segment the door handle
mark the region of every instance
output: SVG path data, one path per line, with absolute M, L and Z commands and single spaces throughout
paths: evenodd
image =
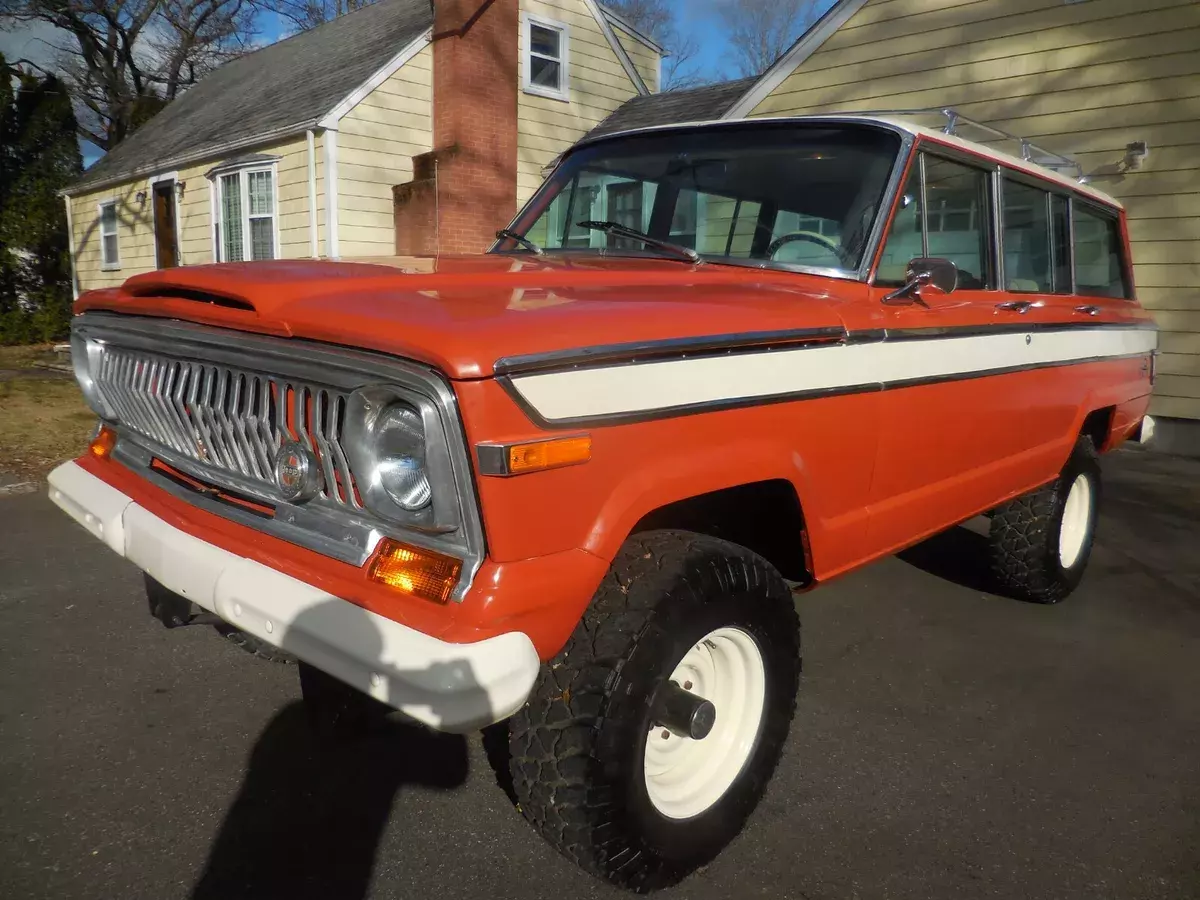
M 1091 316 L 1096 316 L 1102 311 L 1100 307 L 1093 305 L 1083 305 L 1075 307 L 1075 312 Z
M 1016 301 L 1007 301 L 996 304 L 996 309 L 1016 312 L 1020 314 L 1025 314 L 1035 307 L 1039 307 L 1044 304 L 1040 301 L 1033 301 L 1020 300 Z

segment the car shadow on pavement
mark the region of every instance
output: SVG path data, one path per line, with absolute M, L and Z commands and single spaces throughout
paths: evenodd
M 1005 595 L 991 575 L 987 539 L 985 535 L 963 525 L 959 525 L 931 537 L 920 543 L 897 554 L 898 558 L 912 566 L 934 576 L 974 591 L 1001 596 Z
M 463 735 L 441 734 L 403 720 L 366 696 L 352 692 L 351 708 L 374 710 L 351 731 L 334 734 L 314 725 L 312 708 L 301 701 L 290 703 L 274 715 L 254 744 L 241 788 L 228 811 L 191 895 L 192 900 L 317 900 L 361 900 L 368 895 L 376 853 L 388 821 L 395 796 L 405 785 L 448 790 L 461 786 L 468 776 L 468 745 Z M 285 649 L 302 652 L 329 624 L 329 603 L 300 614 L 281 643 Z M 341 631 L 353 634 L 364 651 L 382 657 L 383 641 L 366 612 L 347 623 L 342 606 Z M 451 678 L 468 690 L 473 680 L 466 662 L 442 664 L 443 671 L 429 673 L 440 679 Z M 318 679 L 334 680 L 317 672 Z

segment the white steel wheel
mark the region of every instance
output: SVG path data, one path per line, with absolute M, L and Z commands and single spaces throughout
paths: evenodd
M 707 634 L 690 649 L 668 678 L 686 690 L 711 702 L 716 708 L 715 722 L 709 735 L 699 740 L 675 734 L 658 724 L 648 734 L 644 758 L 644 777 L 648 798 L 660 814 L 671 819 L 687 819 L 704 813 L 721 799 L 738 778 L 755 749 L 764 718 L 766 702 L 766 671 L 761 648 L 749 633 L 737 627 L 721 627 Z
M 1069 491 L 1063 508 L 1059 536 L 1059 557 L 1063 569 L 1071 569 L 1079 559 L 1088 539 L 1092 520 L 1093 492 L 1091 481 L 1087 475 L 1081 473 L 1075 479 Z

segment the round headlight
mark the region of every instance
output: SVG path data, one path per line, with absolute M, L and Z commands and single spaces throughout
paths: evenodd
M 375 429 L 376 474 L 380 484 L 392 500 L 405 510 L 414 511 L 422 509 L 431 502 L 432 492 L 426 468 L 424 426 L 418 410 L 404 403 L 395 403 L 380 413 Z

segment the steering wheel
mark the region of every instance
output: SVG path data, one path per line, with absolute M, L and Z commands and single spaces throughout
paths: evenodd
M 767 257 L 773 260 L 777 251 L 787 244 L 799 241 L 803 241 L 815 244 L 831 252 L 840 261 L 840 245 L 834 240 L 818 233 L 804 231 L 786 234 L 773 241 L 768 248 Z

